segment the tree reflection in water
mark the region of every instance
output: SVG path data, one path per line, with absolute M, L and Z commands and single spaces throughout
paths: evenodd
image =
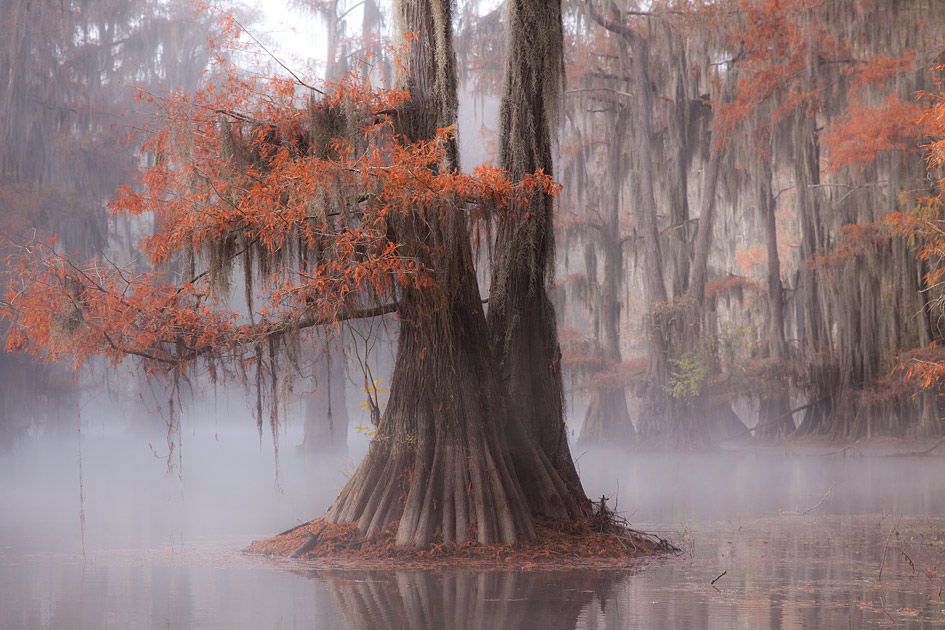
M 373 572 L 342 570 L 306 570 L 302 574 L 323 582 L 334 599 L 335 607 L 347 618 L 349 627 L 356 629 L 395 628 L 449 628 L 453 630 L 531 628 L 574 630 L 584 611 L 601 609 L 613 598 L 616 587 L 630 575 L 628 570 L 582 571 L 516 571 L 465 572 L 453 571 L 391 571 Z

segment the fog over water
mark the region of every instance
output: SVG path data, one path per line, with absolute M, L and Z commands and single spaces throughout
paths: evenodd
M 349 455 L 314 457 L 298 453 L 302 421 L 289 417 L 280 436 L 278 481 L 270 435 L 260 440 L 253 420 L 229 409 L 243 404 L 235 399 L 221 409 L 183 418 L 181 474 L 167 469 L 165 437 L 159 425 L 150 431 L 128 429 L 140 424 L 83 412 L 81 446 L 85 558 L 79 514 L 79 435 L 28 439 L 0 455 L 0 472 L 7 481 L 0 490 L 0 628 L 496 628 L 855 627 L 888 624 L 890 613 L 901 627 L 929 627 L 945 621 L 939 573 L 945 563 L 945 526 L 944 459 L 924 457 L 801 456 L 774 447 L 736 453 L 630 453 L 619 450 L 574 450 L 589 497 L 608 496 L 636 527 L 670 537 L 683 551 L 674 557 L 646 561 L 627 570 L 526 572 L 404 571 L 340 571 L 244 556 L 238 551 L 252 540 L 322 515 L 366 448 L 367 440 L 352 431 Z
M 752 427 L 767 445 L 682 453 L 571 446 L 588 497 L 616 509 L 633 527 L 669 539 L 680 552 L 613 569 L 473 570 L 460 564 L 435 571 L 331 569 L 322 564 L 244 555 L 246 545 L 323 515 L 368 449 L 370 420 L 357 406 L 366 396 L 380 413 L 394 373 L 394 314 L 342 327 L 294 357 L 291 331 L 270 327 L 270 398 L 291 398 L 275 437 L 252 418 L 252 394 L 224 386 L 199 401 L 182 401 L 181 430 L 168 433 L 155 385 L 124 380 L 131 362 L 109 371 L 95 358 L 74 374 L 68 361 L 51 367 L 10 351 L 0 357 L 0 630 L 158 629 L 719 629 L 945 628 L 945 441 L 932 456 L 863 456 L 864 448 L 772 446 L 785 436 L 941 436 L 945 398 L 883 379 L 897 358 L 945 344 L 945 284 L 927 286 L 945 260 L 915 256 L 912 240 L 945 246 L 938 229 L 892 237 L 889 211 L 942 209 L 945 179 L 926 161 L 926 143 L 945 136 L 942 100 L 914 98 L 940 92 L 945 0 L 685 3 L 563 3 L 564 47 L 552 44 L 545 62 L 559 58 L 567 80 L 552 90 L 502 90 L 510 53 L 559 39 L 549 13 L 542 29 L 523 29 L 492 1 L 456 4 L 455 31 L 437 60 L 456 58 L 460 163 L 466 172 L 553 132 L 557 195 L 554 248 L 544 234 L 512 243 L 490 228 L 472 238 L 484 303 L 501 305 L 504 250 L 542 250 L 541 259 L 510 258 L 547 271 L 558 326 L 549 363 L 564 369 L 569 394 L 592 410 L 570 409 L 573 443 L 585 416 L 586 444 L 613 444 L 650 421 L 649 434 L 713 439 Z M 288 95 L 230 91 L 207 45 L 235 25 L 247 49 L 217 50 L 248 73 L 242 83 L 263 91 L 262 66 L 334 79 L 353 69 L 377 86 L 401 83 L 381 47 L 398 25 L 387 2 L 223 3 L 240 21 L 217 24 L 213 10 L 195 14 L 189 0 L 93 2 L 2 0 L 0 45 L 0 261 L 45 241 L 55 252 L 108 261 L 120 277 L 150 268 L 139 244 L 177 215 L 110 213 L 116 190 L 154 163 L 196 175 L 187 186 L 215 192 L 194 206 L 192 239 L 155 272 L 164 280 L 193 278 L 201 306 L 218 305 L 259 323 L 279 280 L 299 281 L 375 218 L 388 239 L 416 232 L 374 213 L 376 189 L 344 185 L 307 177 L 328 139 L 360 129 L 359 119 L 398 120 L 347 93 L 337 121 L 328 108 L 255 119 L 255 101 L 274 106 Z M 405 243 L 357 240 L 351 269 L 312 280 L 388 277 L 315 296 L 298 283 L 297 322 L 323 320 L 314 307 L 341 295 L 344 316 L 375 306 L 411 314 L 402 301 L 414 290 L 376 291 L 380 286 L 423 287 L 424 277 L 394 269 L 429 269 L 425 255 L 456 250 L 446 269 L 467 260 L 453 218 L 423 235 L 422 228 Z M 96 314 L 69 282 L 99 292 L 103 276 L 89 269 L 62 277 L 63 295 L 34 280 L 37 313 L 60 313 L 49 337 L 75 350 Z M 215 103 L 212 133 L 179 139 L 188 149 L 152 152 L 127 132 L 158 128 L 178 106 L 160 95 L 208 87 L 197 103 Z M 276 196 L 245 214 L 209 212 L 215 203 L 257 198 L 255 185 L 223 195 L 215 185 L 266 172 L 289 174 Z M 559 102 L 527 105 L 553 127 L 531 139 L 501 135 L 500 109 L 562 87 Z M 348 420 L 318 424 L 335 388 L 351 414 L 345 452 L 302 452 L 304 414 L 310 410 L 307 444 L 317 444 Z M 180 318 L 167 328 L 148 317 L 115 323 L 190 356 Z M 261 338 L 233 367 L 234 381 L 264 374 Z M 228 295 L 203 296 L 201 284 L 232 265 L 234 282 Z M 470 228 L 505 222 L 490 198 L 483 213 L 470 209 Z M 475 295 L 462 291 L 493 342 L 503 338 L 502 326 L 480 317 Z M 3 286 L 1 302 L 16 311 L 30 293 Z M 402 264 L 367 264 L 375 252 L 401 253 Z M 318 232 L 285 257 L 304 225 Z M 294 224 L 280 208 L 306 207 L 306 219 Z M 258 227 L 296 225 L 275 240 Z M 609 27 L 585 12 L 595 6 L 614 23 Z M 202 365 L 193 371 L 195 389 L 207 382 Z M 366 129 L 353 146 L 377 146 Z M 510 365 L 494 346 L 489 365 Z M 422 381 L 431 392 L 445 369 Z M 282 155 L 303 169 L 281 171 Z M 153 200 L 177 192 L 155 185 Z M 299 105 L 313 92 L 296 85 Z M 0 316 L 0 340 L 13 321 Z M 196 113 L 181 130 L 200 129 Z M 423 201 L 424 221 L 437 215 Z M 430 414 L 437 427 L 456 426 Z

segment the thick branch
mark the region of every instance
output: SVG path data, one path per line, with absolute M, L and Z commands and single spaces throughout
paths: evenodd
M 619 23 L 613 20 L 605 20 L 596 9 L 593 2 L 589 0 L 586 4 L 590 16 L 597 24 L 606 29 L 627 39 L 631 47 L 635 48 L 641 43 L 641 36 L 624 24 Z M 646 13 L 635 13 L 631 12 L 631 14 L 644 15 L 651 15 Z

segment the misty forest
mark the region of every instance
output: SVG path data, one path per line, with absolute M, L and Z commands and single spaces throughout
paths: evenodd
M 934 626 L 945 622 L 945 5 L 931 0 L 327 0 L 215 5 L 188 0 L 1 0 L 0 19 L 0 475 L 0 627 L 5 628 L 594 628 Z

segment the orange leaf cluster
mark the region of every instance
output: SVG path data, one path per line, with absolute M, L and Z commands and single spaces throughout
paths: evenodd
M 849 51 L 827 31 L 815 13 L 822 4 L 822 0 L 739 0 L 739 10 L 725 23 L 725 36 L 729 41 L 732 50 L 741 51 L 739 76 L 733 102 L 716 105 L 716 129 L 725 142 L 738 126 L 754 117 L 759 106 L 774 97 L 779 100 L 768 120 L 757 121 L 756 133 L 766 133 L 770 126 L 798 110 L 812 116 L 820 107 L 824 86 L 813 82 L 807 68 L 812 59 L 822 64 L 838 62 L 848 57 Z
M 72 357 L 77 366 L 90 355 L 103 354 L 115 360 L 135 354 L 156 364 L 181 366 L 201 357 L 226 358 L 292 330 L 335 321 L 394 302 L 405 288 L 436 294 L 440 251 L 438 225 L 453 213 L 476 216 L 498 209 L 520 212 L 535 189 L 556 195 L 559 186 L 541 171 L 513 183 L 501 169 L 482 166 L 472 174 L 441 171 L 445 147 L 455 130 L 443 128 L 433 140 L 413 142 L 395 132 L 393 117 L 408 97 L 403 91 L 373 89 L 353 75 L 324 89 L 324 99 L 300 96 L 297 78 L 245 76 L 220 56 L 217 61 L 222 79 L 189 95 L 175 93 L 161 100 L 160 124 L 143 148 L 154 155 L 154 164 L 140 175 L 140 187 L 121 187 L 111 209 L 118 214 L 153 214 L 156 230 L 140 244 L 156 271 L 136 273 L 96 261 L 76 263 L 42 242 L 23 245 L 9 263 L 7 297 L 0 314 L 11 321 L 6 348 L 41 353 L 52 359 Z M 245 283 L 249 312 L 240 315 L 227 308 L 217 287 L 239 261 L 261 278 Z M 178 285 L 168 284 L 166 269 L 182 258 L 195 261 L 195 275 Z M 238 24 L 227 24 L 231 37 Z
M 763 289 L 756 283 L 744 277 L 733 275 L 721 280 L 711 280 L 706 283 L 705 290 L 706 299 L 714 299 L 718 297 L 734 294 L 739 296 L 745 293 L 754 294 L 759 294 L 763 293 Z M 762 258 L 765 253 L 762 247 L 761 252 Z
M 878 244 L 888 241 L 890 234 L 889 226 L 883 223 L 864 222 L 842 225 L 839 239 L 829 253 L 811 258 L 807 263 L 813 268 L 836 268 L 853 258 L 868 252 Z
M 907 101 L 892 93 L 881 106 L 870 106 L 857 102 L 852 103 L 841 117 L 833 123 L 822 137 L 823 144 L 829 151 L 828 163 L 830 172 L 835 172 L 844 166 L 865 166 L 871 164 L 882 154 L 895 151 L 899 151 L 906 155 L 914 155 L 920 150 L 922 142 L 930 130 L 930 125 L 922 122 L 923 109 L 920 104 Z
M 190 283 L 175 287 L 161 283 L 158 274 L 133 272 L 92 262 L 79 266 L 54 251 L 54 247 L 43 243 L 34 243 L 21 248 L 16 263 L 8 273 L 10 279 L 0 314 L 11 322 L 5 345 L 5 351 L 26 351 L 53 360 L 72 358 L 76 368 L 90 355 L 101 354 L 116 362 L 133 353 L 159 364 L 173 364 L 182 359 L 196 356 L 212 348 L 218 354 L 253 337 L 251 327 L 235 325 L 236 315 L 211 308 L 207 303 L 207 294 Z
M 749 273 L 756 266 L 760 268 L 764 266 L 766 262 L 767 251 L 765 245 L 756 243 L 749 247 L 744 249 L 737 249 L 735 253 L 735 261 L 743 274 Z
M 911 382 L 919 388 L 925 390 L 937 390 L 942 391 L 945 384 L 945 349 L 935 346 L 914 350 L 901 357 L 898 371 L 902 373 L 904 379 Z
M 945 177 L 941 176 L 945 164 L 945 94 L 940 83 L 938 93 L 921 95 L 929 104 L 917 121 L 932 139 L 925 147 L 927 154 L 929 188 L 915 192 L 911 200 L 904 195 L 902 200 L 904 204 L 911 202 L 911 206 L 905 211 L 891 213 L 884 218 L 884 222 L 893 232 L 915 245 L 917 257 L 925 262 L 928 270 L 924 279 L 928 294 L 932 296 L 935 308 L 942 308 L 941 285 L 945 278 Z M 914 350 L 899 359 L 898 372 L 920 389 L 940 391 L 945 383 L 945 351 L 934 343 L 930 346 Z M 945 67 L 936 65 L 933 70 L 940 73 Z
M 904 74 L 911 66 L 916 56 L 916 51 L 907 49 L 902 52 L 902 57 L 892 57 L 882 54 L 875 55 L 854 68 L 851 68 L 846 72 L 852 76 L 851 91 L 858 91 L 873 87 L 878 88 L 884 87 L 887 81 L 894 79 L 897 75 Z

